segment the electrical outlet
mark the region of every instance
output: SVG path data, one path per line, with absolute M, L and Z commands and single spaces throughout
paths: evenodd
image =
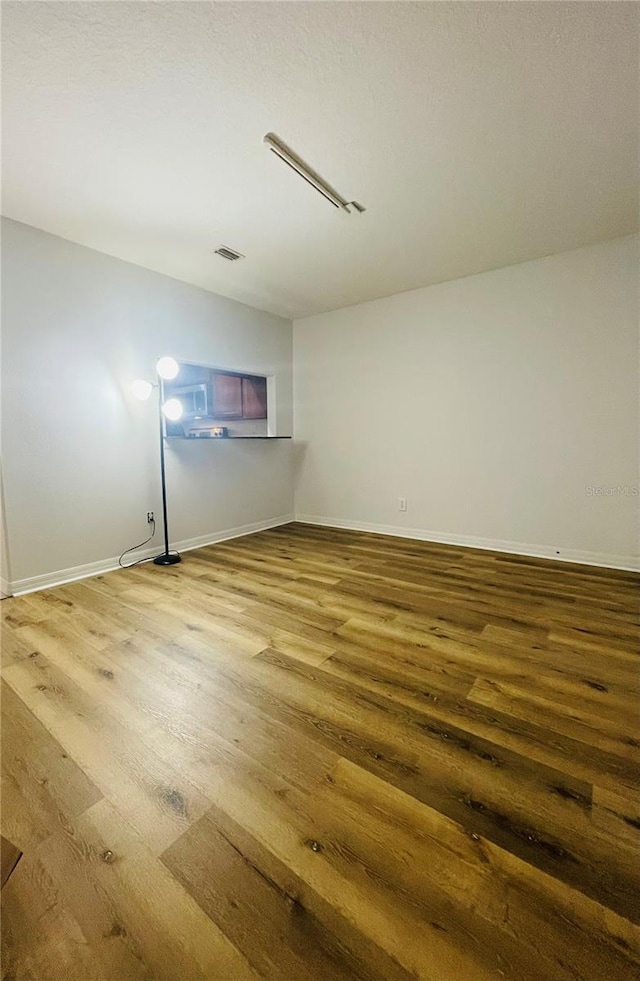
M 402 512 L 406 512 L 408 508 L 407 507 L 407 499 L 402 497 L 401 496 L 398 500 L 398 510 Z
M 151 524 L 155 521 L 154 512 L 152 511 L 148 511 L 147 514 L 147 523 Z

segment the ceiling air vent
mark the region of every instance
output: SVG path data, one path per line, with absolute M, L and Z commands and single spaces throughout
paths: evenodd
M 236 251 L 225 246 L 220 246 L 218 249 L 214 250 L 214 254 L 216 254 L 230 261 L 234 261 L 245 257 Z

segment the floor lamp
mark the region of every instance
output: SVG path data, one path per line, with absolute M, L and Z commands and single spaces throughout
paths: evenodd
M 166 566 L 177 564 L 182 560 L 179 552 L 169 550 L 165 458 L 165 440 L 164 421 L 165 417 L 175 422 L 182 416 L 182 403 L 174 397 L 163 402 L 163 381 L 175 378 L 179 371 L 179 363 L 171 357 L 164 357 L 159 359 L 156 365 L 157 381 L 155 385 L 145 380 L 139 379 L 133 383 L 133 392 L 136 397 L 143 401 L 149 398 L 154 388 L 158 390 L 158 406 L 160 461 L 164 539 L 164 552 L 154 557 L 153 561 L 155 565 Z

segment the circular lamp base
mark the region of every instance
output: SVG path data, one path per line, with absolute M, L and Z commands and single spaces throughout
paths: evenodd
M 153 563 L 157 565 L 166 566 L 173 565 L 181 562 L 181 557 L 179 553 L 175 552 L 167 552 L 157 556 L 153 559 Z

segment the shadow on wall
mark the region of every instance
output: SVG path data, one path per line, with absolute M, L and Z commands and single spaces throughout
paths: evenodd
M 292 466 L 294 489 L 297 488 L 298 482 L 301 475 L 309 443 L 306 441 L 302 441 L 295 439 L 292 444 Z M 295 503 L 294 497 L 294 510 L 296 510 Z

